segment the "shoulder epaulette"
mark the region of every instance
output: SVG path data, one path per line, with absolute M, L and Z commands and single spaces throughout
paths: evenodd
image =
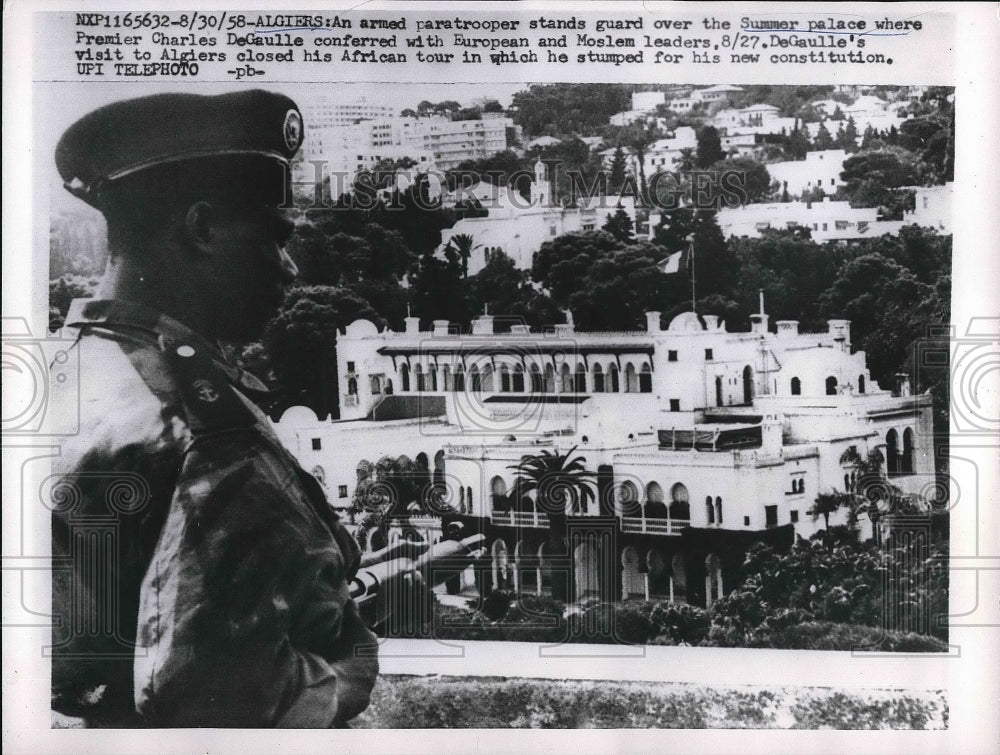
M 212 355 L 199 344 L 160 336 L 160 346 L 168 367 L 173 374 L 192 435 L 196 435 L 251 426 L 256 423 L 256 417 L 237 394 L 222 371 L 215 365 Z

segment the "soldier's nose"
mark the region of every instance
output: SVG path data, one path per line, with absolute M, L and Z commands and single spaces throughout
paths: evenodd
M 299 271 L 295 263 L 283 248 L 281 251 L 281 275 L 283 283 L 287 285 L 293 283 L 298 276 Z

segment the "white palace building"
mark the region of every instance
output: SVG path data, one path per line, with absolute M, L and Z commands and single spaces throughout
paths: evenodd
M 491 555 L 491 572 L 478 580 L 480 588 L 510 588 L 543 594 L 563 579 L 565 598 L 639 599 L 658 598 L 708 605 L 733 584 L 747 548 L 759 540 L 786 549 L 797 535 L 808 537 L 824 525 L 809 514 L 817 494 L 850 489 L 852 470 L 840 456 L 853 445 L 862 456 L 879 447 L 887 459 L 887 474 L 904 492 L 918 493 L 933 481 L 930 396 L 913 396 L 903 378 L 892 392 L 881 389 L 869 376 L 864 352 L 852 352 L 849 320 L 830 320 L 824 332 L 801 332 L 796 321 L 778 321 L 773 333 L 763 312 L 752 316 L 751 332 L 729 332 L 717 317 L 684 312 L 663 328 L 659 312 L 648 312 L 645 331 L 577 333 L 571 322 L 541 333 L 514 324 L 509 333 L 495 333 L 493 316 L 476 318 L 471 333 L 459 335 L 443 320 L 423 332 L 416 317 L 407 318 L 405 332 L 380 331 L 368 320 L 353 321 L 337 339 L 341 420 L 320 420 L 306 407 L 290 408 L 274 428 L 302 464 L 323 482 L 333 507 L 347 508 L 356 486 L 380 457 L 407 455 L 445 495 L 444 507 L 415 514 L 389 534 L 410 537 L 414 528 L 434 538 L 458 520 L 465 535 L 483 532 Z M 517 499 L 513 467 L 526 455 L 571 452 L 584 458 L 596 495 L 584 505 L 571 499 L 558 528 L 530 495 Z M 847 512 L 837 511 L 830 524 L 844 524 Z

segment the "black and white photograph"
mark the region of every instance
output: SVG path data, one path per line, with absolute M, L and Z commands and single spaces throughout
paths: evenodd
M 32 713 L 46 745 L 11 734 L 16 752 L 156 747 L 135 729 L 160 729 L 160 751 L 253 751 L 270 744 L 396 752 L 395 728 L 418 750 L 570 748 L 654 751 L 671 743 L 712 751 L 829 751 L 913 741 L 912 751 L 976 752 L 997 729 L 960 730 L 996 707 L 996 609 L 996 306 L 997 250 L 986 192 L 983 162 L 997 144 L 963 140 L 986 127 L 962 113 L 996 111 L 995 80 L 970 87 L 941 41 L 990 14 L 922 6 L 715 6 L 385 4 L 301 11 L 34 12 L 33 42 L 57 38 L 66 49 L 35 67 L 25 108 L 32 121 L 23 209 L 26 309 L 4 308 L 4 441 L 5 489 L 5 631 L 32 655 Z M 583 739 L 521 739 L 517 730 L 602 730 Z M 920 66 L 920 45 L 935 45 L 936 70 Z

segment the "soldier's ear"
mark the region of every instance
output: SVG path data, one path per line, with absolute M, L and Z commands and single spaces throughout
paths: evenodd
M 209 202 L 200 201 L 191 205 L 187 210 L 184 221 L 184 230 L 187 240 L 201 250 L 206 250 L 207 246 L 213 242 L 216 230 L 215 225 L 217 215 L 215 210 Z

